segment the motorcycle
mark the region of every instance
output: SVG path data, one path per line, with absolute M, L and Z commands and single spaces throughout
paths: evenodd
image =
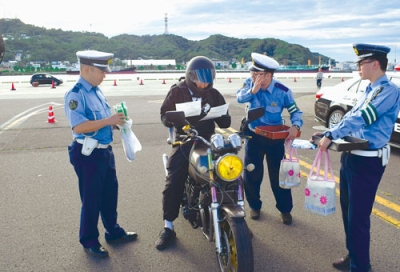
M 253 271 L 253 251 L 251 238 L 252 234 L 247 225 L 245 218 L 244 195 L 243 182 L 241 176 L 244 166 L 249 172 L 255 168 L 253 164 L 245 166 L 238 154 L 242 146 L 242 140 L 247 137 L 244 132 L 247 127 L 248 123 L 260 117 L 265 113 L 263 107 L 246 111 L 248 116 L 243 118 L 239 132 L 231 134 L 226 139 L 220 134 L 213 134 L 209 141 L 198 135 L 197 131 L 186 121 L 184 111 L 174 111 L 166 112 L 165 117 L 176 126 L 181 127 L 186 134 L 175 142 L 174 128 L 170 128 L 169 144 L 178 144 L 183 145 L 190 142 L 194 143 L 191 149 L 189 157 L 189 174 L 185 184 L 181 207 L 183 216 L 195 230 L 200 227 L 205 238 L 210 242 L 215 242 L 216 253 L 220 271 Z M 168 159 L 167 155 L 163 153 L 163 160 L 165 172 Z

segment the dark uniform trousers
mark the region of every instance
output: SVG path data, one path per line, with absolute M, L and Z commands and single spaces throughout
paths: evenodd
M 251 163 L 255 165 L 255 169 L 252 171 L 245 170 L 243 175 L 246 198 L 251 209 L 258 210 L 262 208 L 262 202 L 260 198 L 260 189 L 264 174 L 264 156 L 267 164 L 270 183 L 276 202 L 276 207 L 280 212 L 285 213 L 290 212 L 293 207 L 291 189 L 284 189 L 279 186 L 279 177 L 280 163 L 285 153 L 284 140 L 274 140 L 258 135 L 253 132 L 248 130 L 251 137 L 247 142 L 245 149 L 245 156 L 244 163 L 246 166 Z
M 192 143 L 186 143 L 185 145 L 179 146 L 174 147 L 168 159 L 167 165 L 168 175 L 166 179 L 166 183 L 163 192 L 163 220 L 174 221 L 178 216 L 180 207 L 182 200 L 184 190 L 185 182 L 188 176 L 189 157 L 190 151 L 193 145 Z
M 348 153 L 344 151 L 341 157 L 340 182 L 340 201 L 344 226 L 346 237 L 346 246 L 348 250 L 351 261 L 351 272 L 362 271 L 368 271 L 370 267 L 370 258 L 369 254 L 370 246 L 370 217 L 377 189 L 385 169 L 380 158 L 376 157 L 364 157 Z
M 106 230 L 105 239 L 114 239 L 122 236 L 126 233 L 117 223 L 118 182 L 116 177 L 115 160 L 111 145 L 105 149 L 94 149 L 90 156 L 86 156 L 81 153 L 82 145 L 74 141 L 68 148 L 70 160 L 78 177 L 80 197 L 82 202 L 80 224 L 80 230 L 79 235 L 80 243 L 86 248 L 95 246 L 99 244 L 98 220 L 100 213 L 103 224 Z

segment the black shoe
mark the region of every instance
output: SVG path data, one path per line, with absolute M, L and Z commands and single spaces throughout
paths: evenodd
M 107 243 L 127 242 L 135 241 L 138 236 L 136 232 L 126 232 L 123 236 L 113 239 L 106 239 Z
M 287 225 L 291 225 L 292 223 L 292 217 L 290 213 L 281 213 L 281 220 L 283 223 L 283 224 Z
M 89 254 L 95 257 L 100 258 L 104 258 L 108 256 L 108 252 L 103 246 L 99 245 L 88 248 L 84 248 L 85 251 Z
M 256 210 L 250 209 L 250 218 L 254 220 L 258 220 L 260 217 L 260 210 Z
M 164 230 L 161 231 L 157 240 L 155 244 L 157 249 L 160 250 L 162 250 L 169 246 L 176 238 L 176 234 L 175 231 L 165 227 Z
M 350 259 L 348 254 L 346 257 L 340 259 L 333 262 L 332 264 L 336 269 L 343 270 L 349 270 L 350 268 Z

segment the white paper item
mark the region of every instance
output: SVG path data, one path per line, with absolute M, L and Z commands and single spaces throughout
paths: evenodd
M 220 106 L 214 107 L 213 106 L 205 117 L 201 119 L 201 121 L 210 119 L 214 119 L 223 116 L 221 115 L 226 115 L 229 105 L 229 103 L 227 103 L 225 104 Z
M 132 118 L 125 122 L 122 126 L 118 125 L 118 129 L 119 128 L 122 141 L 123 147 L 126 157 L 129 161 L 133 161 L 135 158 L 135 153 L 138 151 L 142 150 L 142 146 L 140 142 L 134 133 L 131 128 L 132 126 Z
M 175 104 L 176 110 L 177 111 L 182 111 L 185 113 L 185 117 L 198 116 L 201 114 L 201 102 L 199 99 L 198 101 L 188 102 L 183 103 L 179 103 Z

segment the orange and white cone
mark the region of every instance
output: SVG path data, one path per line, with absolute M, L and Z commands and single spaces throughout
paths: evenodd
M 52 106 L 50 104 L 48 112 L 48 118 L 47 123 L 54 123 L 56 122 Z
M 297 82 L 296 77 L 294 77 L 294 82 Z
M 139 85 L 144 85 L 143 80 L 141 78 L 140 81 Z
M 166 84 L 165 79 L 163 79 L 162 84 Z
M 56 88 L 55 85 L 54 81 L 52 81 L 52 86 L 51 87 L 52 89 Z
M 14 86 L 14 83 L 12 82 L 11 90 L 14 91 L 16 90 Z
M 112 86 L 117 86 L 116 80 L 114 80 L 114 85 Z

